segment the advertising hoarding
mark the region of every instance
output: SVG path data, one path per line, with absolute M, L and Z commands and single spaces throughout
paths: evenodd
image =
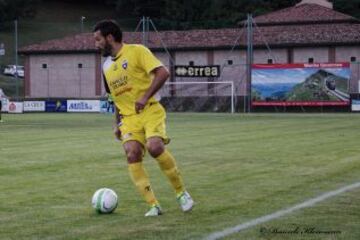
M 45 111 L 48 112 L 66 112 L 67 110 L 67 101 L 65 100 L 52 100 L 50 101 L 46 101 L 45 104 Z
M 23 113 L 23 102 L 11 102 L 11 100 L 8 104 L 8 112 L 11 113 Z
M 68 100 L 67 105 L 67 111 L 70 112 L 100 112 L 100 101 L 98 100 Z
M 252 79 L 251 88 L 252 106 L 350 106 L 349 81 L 351 75 L 349 63 L 316 63 L 314 64 L 254 64 L 252 71 Z
M 24 101 L 24 112 L 44 112 L 45 110 L 45 101 Z

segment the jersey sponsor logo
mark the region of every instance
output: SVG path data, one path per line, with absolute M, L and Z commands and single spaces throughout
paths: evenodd
M 123 88 L 119 91 L 115 93 L 115 96 L 118 96 L 123 94 L 124 93 L 132 90 L 132 87 L 128 86 L 127 86 Z
M 132 90 L 132 86 L 129 86 L 128 82 L 128 78 L 125 74 L 125 76 L 122 76 L 118 79 L 110 82 L 110 86 L 113 90 L 114 94 L 115 92 L 114 96 L 118 96 L 123 94 L 124 93 Z
M 118 79 L 110 82 L 111 89 L 112 87 L 115 91 L 118 88 L 122 87 L 126 85 L 127 85 L 128 81 L 126 80 L 128 80 L 127 76 L 122 76 Z
M 128 61 L 126 60 L 124 60 L 122 64 L 122 68 L 126 70 L 128 66 Z

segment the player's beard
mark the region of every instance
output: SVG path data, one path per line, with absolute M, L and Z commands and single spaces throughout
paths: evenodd
M 112 46 L 106 41 L 104 48 L 101 50 L 103 57 L 106 57 L 111 56 L 112 50 Z

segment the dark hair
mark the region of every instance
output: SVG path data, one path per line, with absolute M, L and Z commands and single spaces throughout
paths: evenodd
M 93 32 L 100 31 L 102 35 L 102 36 L 106 37 L 107 36 L 110 34 L 113 36 L 116 42 L 121 42 L 122 40 L 122 32 L 119 25 L 118 24 L 115 20 L 106 20 L 108 19 L 100 21 L 94 26 Z

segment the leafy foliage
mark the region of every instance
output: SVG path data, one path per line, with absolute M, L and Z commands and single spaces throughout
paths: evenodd
M 357 18 L 360 18 L 360 0 L 350 0 L 352 1 L 346 0 L 335 0 L 333 1 L 334 9 Z
M 293 6 L 301 0 L 214 0 L 199 0 L 195 1 L 191 0 L 132 0 L 128 1 L 124 0 L 108 0 L 116 3 L 118 16 L 138 17 L 147 16 L 153 19 L 161 29 L 177 29 L 208 28 L 232 27 L 238 24 L 240 21 L 245 19 L 247 14 L 251 13 L 256 16 L 284 8 Z M 335 10 L 360 18 L 360 0 L 355 0 L 351 1 L 345 0 L 332 0 Z
M 115 9 L 119 19 L 130 18 L 139 18 L 143 16 L 150 17 L 160 29 L 181 29 L 204 28 L 211 28 L 234 27 L 241 21 L 245 19 L 247 14 L 251 13 L 255 16 L 284 8 L 293 6 L 301 0 L 204 0 L 116 0 L 77 0 L 83 4 L 94 3 L 101 4 Z M 0 0 L 0 23 L 22 17 L 33 17 L 36 13 L 37 5 L 46 0 Z M 334 8 L 336 10 L 355 17 L 360 18 L 360 0 L 333 0 Z M 74 2 L 71 0 L 56 0 L 59 2 Z
M 119 0 L 117 2 L 117 10 L 119 15 L 126 15 L 130 13 L 132 17 L 148 16 L 154 19 L 159 27 L 163 29 L 181 29 L 204 28 L 232 27 L 240 21 L 246 18 L 247 13 L 251 13 L 256 16 L 271 11 L 286 7 L 292 6 L 300 0 L 283 1 L 283 0 L 272 1 L 266 0 L 199 0 L 195 1 L 191 0 L 155 0 L 151 1 L 145 0 L 133 0 L 129 1 Z
M 0 23 L 3 22 L 17 19 L 21 17 L 34 17 L 36 13 L 37 5 L 40 1 L 41 0 L 0 0 Z

